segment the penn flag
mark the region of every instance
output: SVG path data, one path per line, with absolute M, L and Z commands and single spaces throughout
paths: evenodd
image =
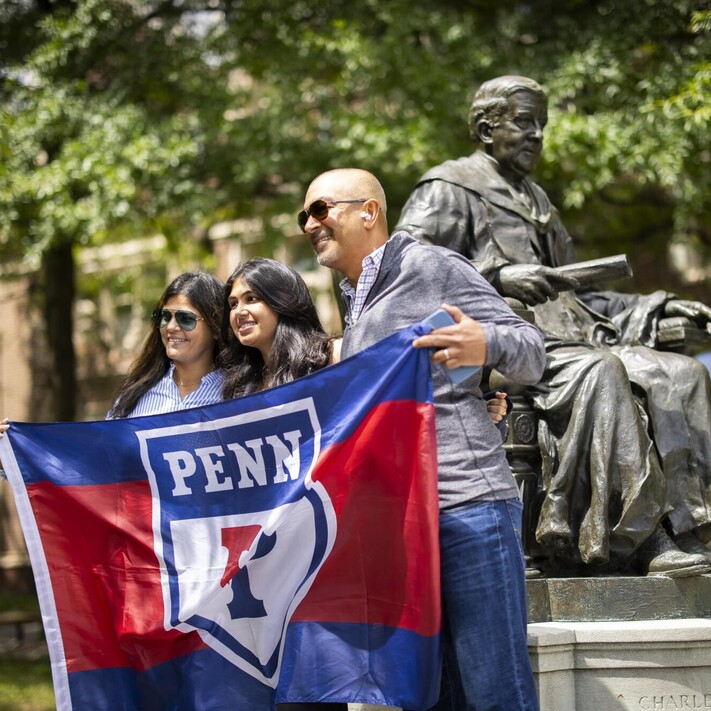
M 305 701 L 358 702 L 427 710 L 438 698 L 441 653 L 436 450 L 429 352 L 411 347 L 413 338 L 430 329 L 417 323 L 347 360 L 290 384 L 221 404 L 164 415 L 101 422 L 34 424 L 13 422 L 7 436 L 0 439 L 0 455 L 12 485 L 33 567 L 49 649 L 58 711 L 249 711 L 272 708 L 275 703 Z

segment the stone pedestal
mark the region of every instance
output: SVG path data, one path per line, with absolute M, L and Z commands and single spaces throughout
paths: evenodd
M 691 709 L 711 709 L 711 619 L 679 619 L 627 622 L 536 623 L 529 625 L 529 649 L 538 687 L 542 711 L 663 711 Z
M 542 711 L 682 711 L 688 709 L 711 709 L 711 575 L 678 579 L 659 577 L 631 577 L 544 579 L 527 581 L 529 612 L 529 650 L 538 688 Z

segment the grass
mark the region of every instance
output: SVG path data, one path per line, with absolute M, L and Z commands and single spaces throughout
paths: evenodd
M 49 660 L 46 658 L 38 660 L 26 660 L 4 657 L 0 657 L 0 711 L 54 711 L 55 705 Z
M 8 650 L 0 656 L 0 711 L 52 711 L 56 710 L 49 659 L 37 645 L 30 642 Z M 32 592 L 22 593 L 0 589 L 0 613 L 9 611 L 36 612 L 40 609 L 36 594 Z

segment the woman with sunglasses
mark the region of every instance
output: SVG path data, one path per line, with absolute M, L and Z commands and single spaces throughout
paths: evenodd
M 141 352 L 118 390 L 107 419 L 160 414 L 217 403 L 222 400 L 223 372 L 215 367 L 222 343 L 220 336 L 223 285 L 217 278 L 205 271 L 183 273 L 170 283 L 160 298 L 152 316 L 152 326 Z
M 217 278 L 205 271 L 183 273 L 170 283 L 160 298 L 152 316 L 152 326 L 139 356 L 133 363 L 128 374 L 118 389 L 113 406 L 107 415 L 107 419 L 159 414 L 222 402 L 223 372 L 215 367 L 222 345 L 221 332 L 223 285 Z M 0 419 L 0 437 L 9 427 L 8 418 Z M 0 467 L 0 479 L 4 478 Z

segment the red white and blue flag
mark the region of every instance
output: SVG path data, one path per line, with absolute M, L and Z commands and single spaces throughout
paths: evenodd
M 358 702 L 427 710 L 438 697 L 441 652 L 436 451 L 429 352 L 411 347 L 412 339 L 429 328 L 419 323 L 338 364 L 290 384 L 225 403 L 170 414 L 101 422 L 40 424 L 14 423 L 0 443 L 0 454 L 12 486 L 31 557 L 49 647 L 58 711 L 176 710 L 231 711 L 271 709 L 275 703 L 305 701 Z

